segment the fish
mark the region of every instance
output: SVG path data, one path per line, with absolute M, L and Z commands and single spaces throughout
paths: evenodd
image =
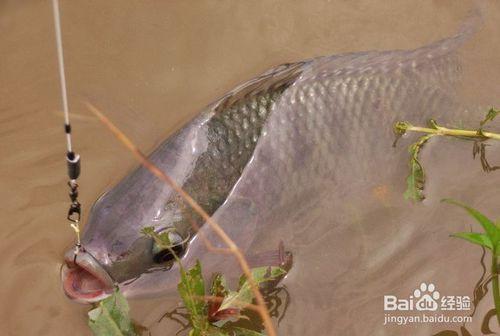
M 396 121 L 410 117 L 422 121 L 431 116 L 444 117 L 457 108 L 455 89 L 460 73 L 457 51 L 472 33 L 471 24 L 466 24 L 454 36 L 413 50 L 371 51 L 321 57 L 280 65 L 240 85 L 206 108 L 196 117 L 158 146 L 149 156 L 150 160 L 185 190 L 226 232 L 247 255 L 258 263 L 283 264 L 290 256 L 279 243 L 287 230 L 287 217 L 280 215 L 308 208 L 297 204 L 317 205 L 318 198 L 333 189 L 358 190 L 376 158 L 370 153 L 382 153 L 390 148 L 394 137 L 391 126 Z M 205 272 L 237 269 L 237 265 L 226 256 L 211 252 L 206 245 L 207 240 L 216 247 L 225 247 L 223 243 L 203 220 L 167 185 L 155 177 L 145 167 L 138 167 L 98 199 L 93 206 L 83 229 L 80 252 L 76 254 L 70 248 L 65 255 L 61 274 L 63 289 L 68 297 L 78 302 L 91 303 L 106 298 L 117 285 L 126 297 L 150 297 L 173 294 L 179 279 L 179 266 L 175 261 L 171 250 L 161 250 L 151 238 L 141 233 L 144 228 L 153 226 L 157 233 L 167 232 L 183 265 L 188 268 L 200 259 Z M 261 258 L 254 258 L 253 248 L 264 242 L 266 251 Z M 388 169 L 377 172 L 381 181 L 389 173 Z M 265 234 L 271 227 L 276 231 L 271 235 Z M 347 174 L 355 179 L 342 179 Z

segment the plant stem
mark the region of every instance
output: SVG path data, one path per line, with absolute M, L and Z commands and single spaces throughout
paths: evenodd
M 496 249 L 493 249 L 492 254 L 493 254 L 492 259 L 491 271 L 492 275 L 492 279 L 493 295 L 495 306 L 496 314 L 498 323 L 500 326 L 500 292 L 499 287 L 498 266 L 498 260 L 496 252 Z
M 430 128 L 414 126 L 408 126 L 405 131 L 411 131 L 438 135 L 443 136 L 451 136 L 466 137 L 484 139 L 493 139 L 500 140 L 500 134 L 496 133 L 483 131 L 473 130 L 453 129 L 439 126 L 436 128 Z

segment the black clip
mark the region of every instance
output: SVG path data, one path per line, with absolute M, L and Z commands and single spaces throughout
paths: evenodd
M 77 223 L 79 223 L 81 218 L 81 206 L 79 202 L 75 202 L 71 204 L 69 209 L 67 219 L 72 222 Z
M 79 223 L 81 218 L 81 206 L 77 199 L 78 195 L 78 185 L 75 180 L 71 180 L 67 183 L 70 188 L 69 196 L 72 202 L 68 211 L 68 214 L 67 219 L 70 221 L 75 223 Z

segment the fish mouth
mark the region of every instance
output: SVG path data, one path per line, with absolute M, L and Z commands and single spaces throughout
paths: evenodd
M 75 257 L 74 250 L 69 250 L 65 255 L 65 262 L 61 269 L 61 274 L 62 284 L 65 294 L 71 299 L 80 303 L 91 303 L 99 301 L 109 296 L 114 291 L 114 282 L 111 277 L 94 258 L 88 252 L 81 251 Z

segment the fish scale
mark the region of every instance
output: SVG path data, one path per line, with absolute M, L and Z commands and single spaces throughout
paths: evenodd
M 242 100 L 238 101 L 233 105 L 217 111 L 207 124 L 208 130 L 208 147 L 205 153 L 198 158 L 192 174 L 183 184 L 183 189 L 196 200 L 208 214 L 212 215 L 215 211 L 224 201 L 241 174 L 252 154 L 271 106 L 288 86 L 279 86 L 275 91 L 260 91 L 256 93 L 251 93 Z M 192 230 L 192 224 L 189 219 L 195 220 L 197 224 L 201 226 L 202 220 L 200 216 L 186 205 L 183 209 L 185 219 L 172 224 L 187 237 Z M 183 202 L 180 198 L 168 201 L 167 206 L 176 202 Z M 251 124 L 248 117 L 253 116 Z
M 260 176 L 283 176 L 285 181 L 296 181 L 295 184 L 275 182 L 275 188 L 283 195 L 291 196 L 305 184 L 313 185 L 328 177 L 340 182 L 337 176 L 359 170 L 358 175 L 365 176 L 370 167 L 359 163 L 360 158 L 371 157 L 370 153 L 378 151 L 377 147 L 385 146 L 389 152 L 393 140 L 392 125 L 395 121 L 408 116 L 418 117 L 418 121 L 425 123 L 430 115 L 439 117 L 454 108 L 453 90 L 449 89 L 458 78 L 455 57 L 451 54 L 452 46 L 461 40 L 453 38 L 429 47 L 410 51 L 375 53 L 366 53 L 362 55 L 347 55 L 343 57 L 323 58 L 320 67 L 322 71 L 317 74 L 308 71 L 281 96 L 274 109 L 280 111 L 279 118 L 272 114 L 266 125 L 264 139 L 260 140 L 252 165 L 262 165 L 272 157 L 272 152 L 286 150 L 288 160 L 275 161 L 272 166 L 266 165 L 267 172 L 258 171 Z M 270 180 L 246 176 L 248 188 L 242 187 L 242 195 L 252 194 L 251 198 L 258 199 L 257 192 L 264 203 L 277 205 L 284 199 L 269 191 Z M 350 61 L 356 64 L 343 69 L 334 70 L 337 64 L 341 65 Z M 380 129 L 382 132 L 364 132 L 370 129 Z M 326 96 L 310 92 L 330 92 Z M 347 160 L 342 157 L 349 153 Z M 247 167 L 248 172 L 252 171 L 251 167 Z

